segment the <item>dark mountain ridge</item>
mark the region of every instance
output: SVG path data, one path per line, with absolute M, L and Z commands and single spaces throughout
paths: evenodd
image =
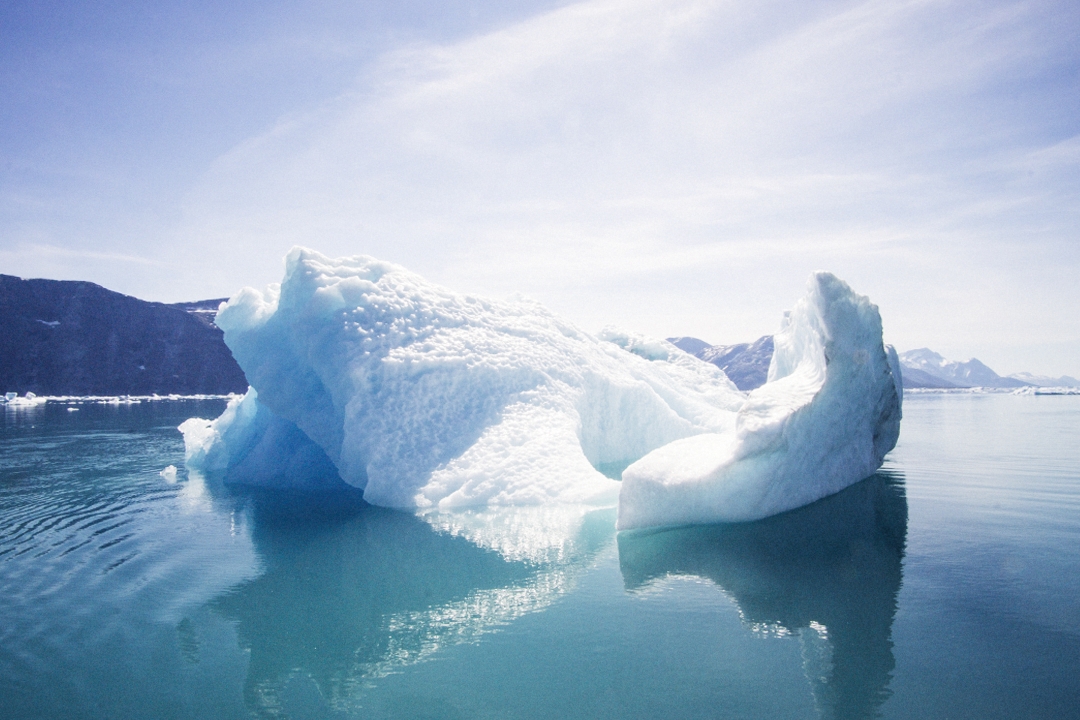
M 90 282 L 29 279 L 0 274 L 0 392 L 33 393 L 40 395 L 222 394 L 246 391 L 247 381 L 224 343 L 221 330 L 212 323 L 218 300 L 172 305 L 149 302 L 114 292 Z

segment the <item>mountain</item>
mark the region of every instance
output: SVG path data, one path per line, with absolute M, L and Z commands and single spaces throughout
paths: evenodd
M 1047 376 L 1035 375 L 1025 372 L 1011 374 L 1007 377 L 1023 382 L 1030 385 L 1041 387 L 1080 387 L 1080 381 L 1070 376 L 1062 376 L 1055 378 Z
M 772 336 L 764 336 L 753 343 L 714 346 L 702 340 L 691 337 L 675 337 L 667 340 L 686 352 L 722 368 L 741 390 L 751 390 L 765 383 L 773 351 Z M 923 388 L 946 389 L 968 387 L 972 385 L 955 382 L 922 368 L 926 366 L 936 367 L 934 358 L 944 359 L 934 353 L 920 350 L 907 353 L 914 359 L 907 364 L 902 363 L 903 384 L 904 388 Z M 926 357 L 922 356 L 923 351 L 931 355 Z M 995 379 L 999 377 L 991 371 Z
M 1015 388 L 1028 386 L 1030 383 L 1011 377 L 1002 377 L 977 359 L 973 358 L 965 362 L 949 361 L 939 354 L 926 348 L 903 352 L 899 356 L 905 379 L 904 387 L 944 387 L 940 385 L 917 385 L 913 382 L 929 376 L 931 382 L 940 382 L 951 383 L 951 387 L 972 387 Z M 907 382 L 910 374 L 912 383 Z
M 747 391 L 759 387 L 765 383 L 774 349 L 772 335 L 766 335 L 753 342 L 730 345 L 712 345 L 702 340 L 691 337 L 670 338 L 667 340 L 686 352 L 721 368 L 740 390 Z
M 950 389 L 966 387 L 937 377 L 923 370 L 901 364 L 902 374 L 902 382 L 905 389 L 921 388 L 944 389 Z
M 713 347 L 710 343 L 697 338 L 686 336 L 681 337 L 667 338 L 667 341 L 673 344 L 685 352 L 699 358 L 703 352 Z
M 965 362 L 950 361 L 939 354 L 926 348 L 904 352 L 899 355 L 905 389 L 923 388 L 944 389 L 979 387 L 1002 388 L 1015 388 L 1032 386 L 1049 387 L 1080 387 L 1080 380 L 1067 376 L 1056 378 L 1019 373 L 1003 377 L 978 360 L 973 358 Z M 773 351 L 773 336 L 764 336 L 753 343 L 715 346 L 697 338 L 685 336 L 668 338 L 670 342 L 686 352 L 723 369 L 741 391 L 752 390 L 765 383 Z
M 247 381 L 223 341 L 222 332 L 212 322 L 219 300 L 171 305 L 143 301 L 88 282 L 24 279 L 0 274 L 0 391 L 56 395 L 221 394 L 246 391 Z

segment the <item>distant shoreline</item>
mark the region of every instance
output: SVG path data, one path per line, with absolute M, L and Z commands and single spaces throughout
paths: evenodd
M 0 405 L 11 408 L 23 408 L 40 406 L 48 403 L 73 405 L 82 404 L 124 405 L 139 404 L 144 402 L 165 401 L 226 400 L 242 397 L 242 394 L 235 393 L 223 394 L 152 394 L 148 395 L 82 396 L 71 395 L 49 396 L 38 396 L 28 392 L 27 396 L 17 396 L 13 398 L 0 397 Z
M 1080 388 L 1063 386 L 1059 387 L 1026 386 L 1019 388 L 982 387 L 944 388 L 904 388 L 904 394 L 990 394 L 1033 395 L 1080 395 Z
M 13 398 L 0 397 L 0 406 L 11 408 L 37 407 L 47 403 L 75 405 L 82 404 L 121 405 L 139 404 L 145 402 L 168 401 L 230 400 L 242 397 L 241 393 L 215 394 L 163 394 L 99 396 L 95 395 L 85 396 L 70 395 L 48 396 L 36 396 L 29 392 L 30 397 L 20 396 Z M 904 395 L 938 394 L 998 394 L 1052 396 L 1080 395 L 1080 388 L 1068 387 L 1033 387 L 1015 388 L 972 387 L 968 388 L 904 388 Z

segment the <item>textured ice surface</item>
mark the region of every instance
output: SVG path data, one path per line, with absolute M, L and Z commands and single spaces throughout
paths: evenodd
M 729 431 L 745 398 L 718 369 L 686 355 L 667 343 L 607 329 L 601 339 L 583 332 L 529 301 L 501 302 L 452 293 L 394 265 L 362 256 L 334 260 L 298 247 L 288 254 L 284 282 L 263 292 L 245 288 L 223 306 L 215 320 L 254 390 L 215 421 L 191 420 L 183 425 L 189 465 L 197 469 L 226 470 L 234 480 L 259 482 L 260 473 L 295 477 L 300 484 L 317 480 L 321 455 L 372 504 L 445 510 L 463 506 L 596 502 L 614 503 L 619 484 L 607 477 L 660 446 L 698 433 Z
M 834 493 L 872 474 L 898 439 L 902 396 L 900 369 L 895 350 L 882 344 L 881 320 L 876 306 L 829 273 L 816 273 L 809 281 L 807 295 L 786 315 L 781 330 L 775 337 L 775 349 L 766 384 L 752 392 L 738 413 L 734 431 L 699 434 L 659 448 L 627 468 L 623 474 L 618 517 L 619 529 L 760 519 L 807 504 Z
M 363 256 L 334 259 L 298 247 L 288 254 L 284 281 L 261 292 L 245 288 L 222 307 L 215 321 L 253 388 L 214 421 L 192 419 L 183 424 L 189 468 L 223 473 L 231 482 L 315 488 L 342 480 L 362 490 L 372 504 L 444 512 L 466 507 L 615 503 L 624 469 L 618 522 L 622 528 L 759 518 L 812 502 L 873 473 L 897 439 L 900 415 L 899 371 L 894 353 L 885 351 L 877 308 L 828 273 L 812 276 L 808 295 L 784 320 L 766 385 L 746 396 L 719 370 L 661 341 L 609 328 L 593 337 L 528 301 L 496 301 L 452 293 L 397 266 Z M 481 535 L 478 514 L 454 532 Z

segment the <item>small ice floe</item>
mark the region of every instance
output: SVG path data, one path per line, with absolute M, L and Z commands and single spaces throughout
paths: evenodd
M 75 412 L 79 411 L 79 407 L 68 407 L 66 408 L 67 412 Z
M 47 398 L 43 397 L 38 397 L 34 392 L 27 392 L 24 397 L 20 397 L 15 393 L 10 392 L 5 395 L 5 405 L 8 407 L 34 407 L 42 405 L 47 402 Z
M 126 405 L 139 404 L 142 402 L 138 397 L 126 395 L 122 395 L 120 396 L 110 396 L 104 397 L 97 401 L 99 404 L 116 405 Z
M 150 395 L 123 395 L 111 396 L 85 395 L 59 395 L 39 396 L 32 392 L 28 392 L 25 396 L 20 397 L 17 392 L 7 392 L 0 395 L 0 405 L 15 407 L 39 406 L 49 403 L 72 405 L 79 404 L 124 405 L 132 405 L 157 400 L 229 400 L 239 396 L 234 394 L 220 395 L 181 395 L 177 394 L 163 395 L 154 394 Z
M 60 321 L 46 321 L 38 319 L 36 321 L 51 328 L 57 327 L 60 323 Z
M 173 465 L 169 465 L 160 471 L 159 475 L 169 484 L 174 484 L 177 480 L 177 468 Z

